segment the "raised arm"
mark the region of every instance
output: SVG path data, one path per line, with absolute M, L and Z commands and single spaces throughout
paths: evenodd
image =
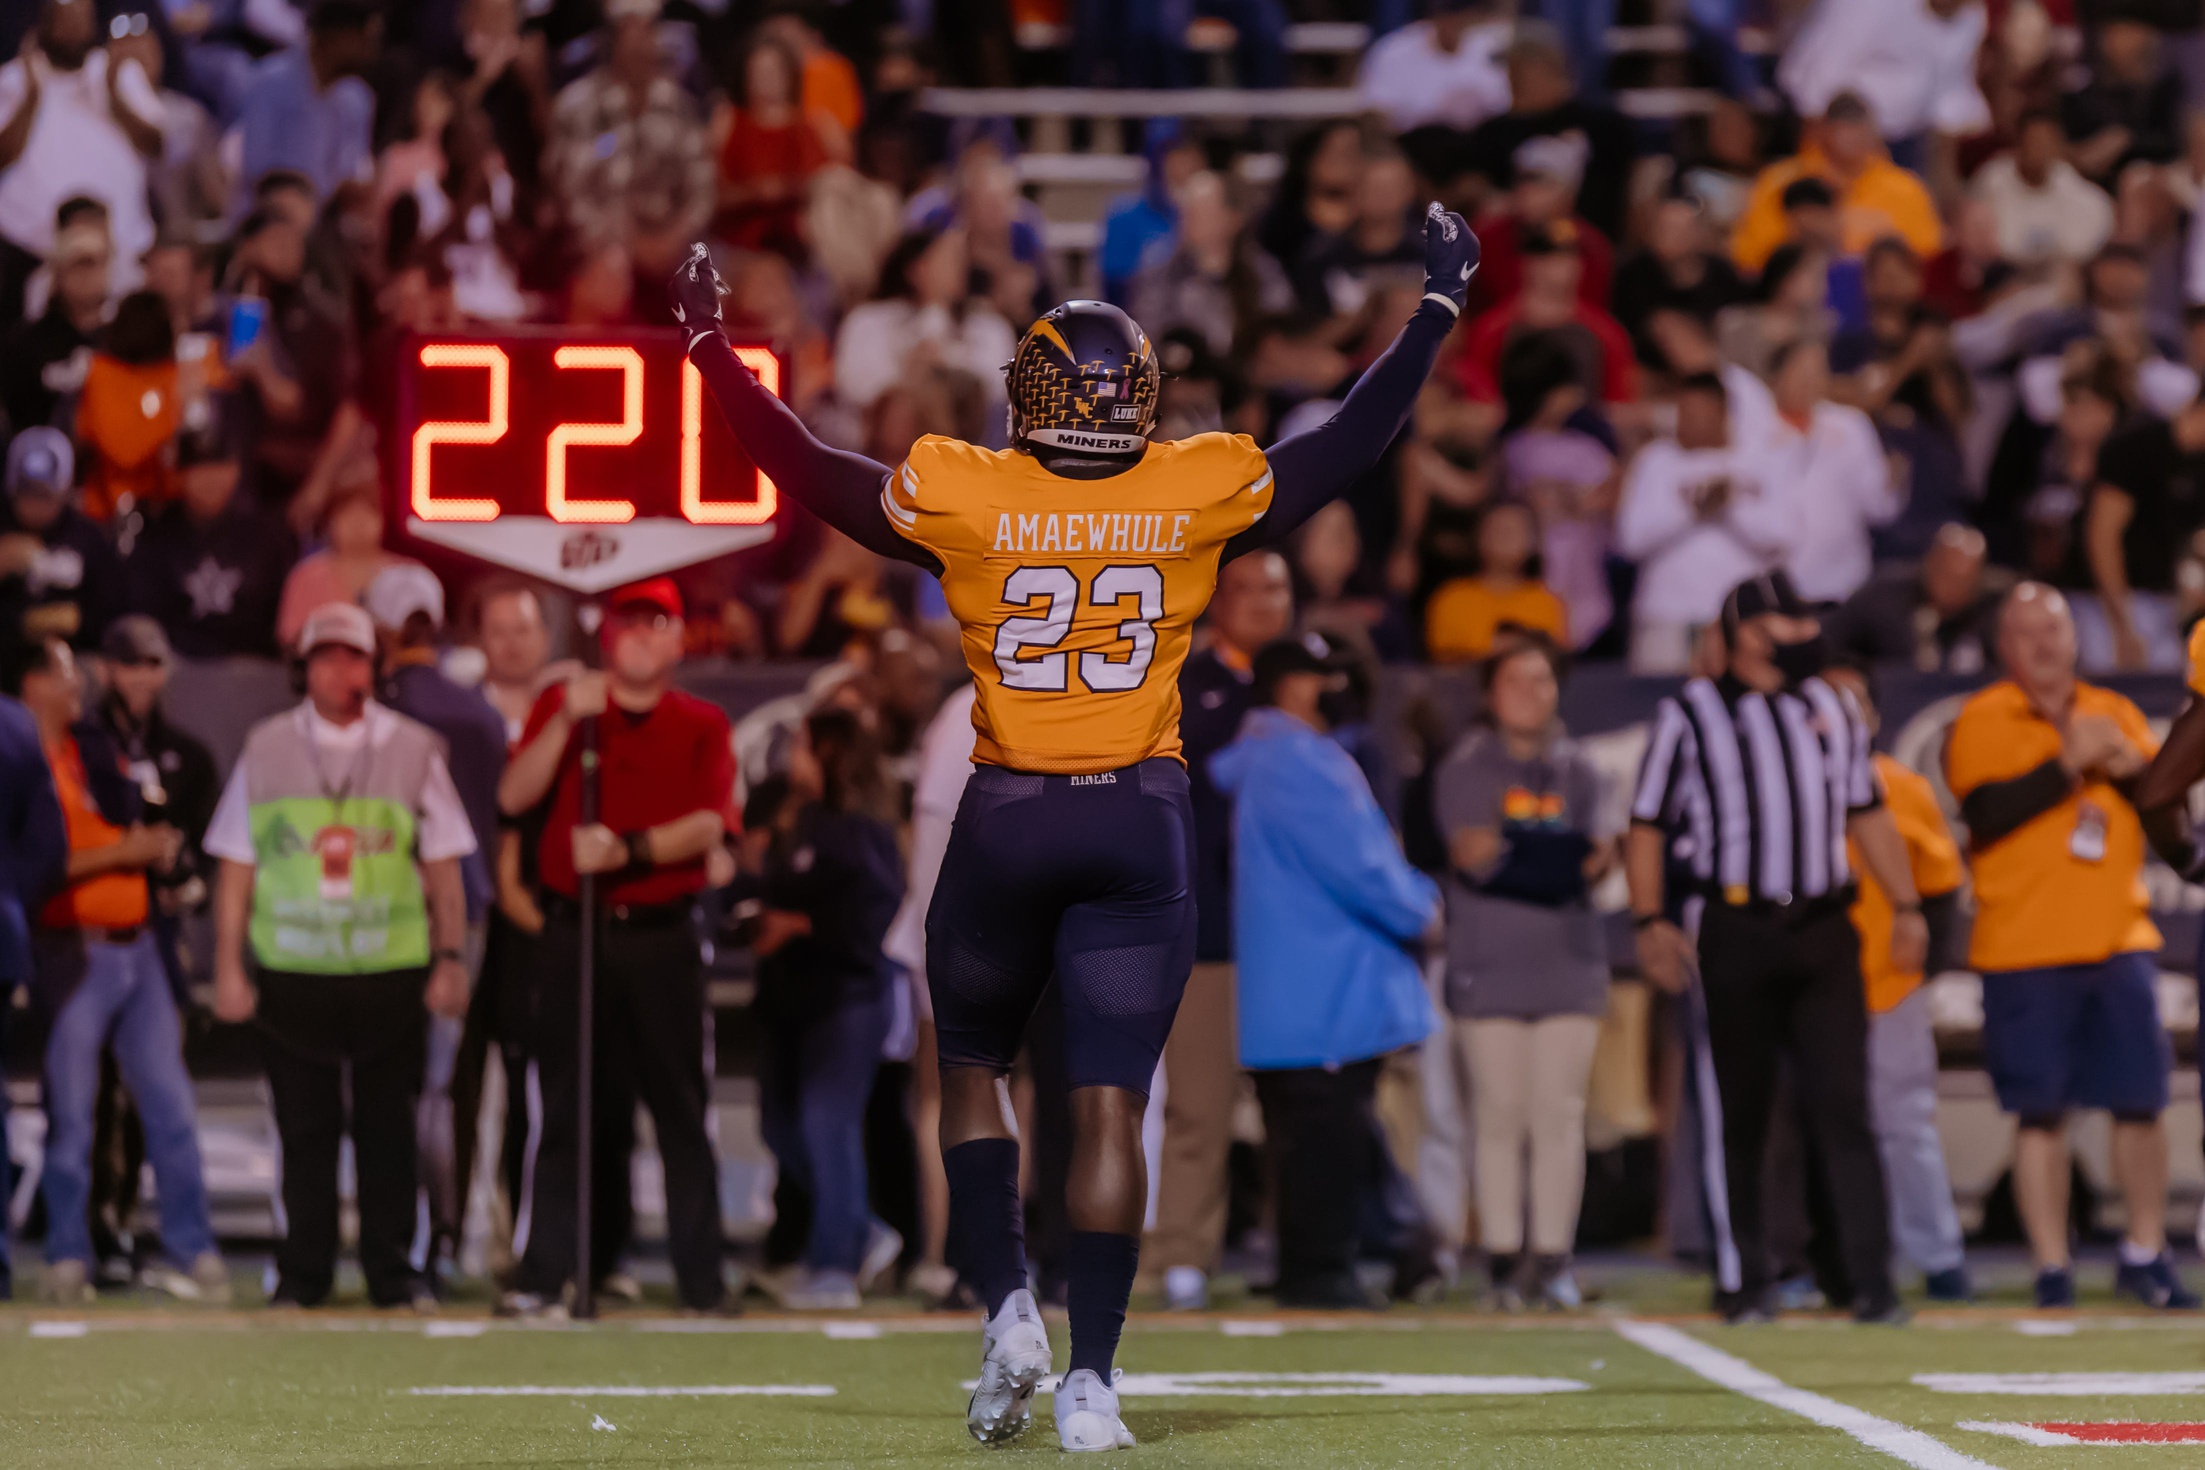
M 882 507 L 881 492 L 891 470 L 861 455 L 833 448 L 819 441 L 783 401 L 765 388 L 736 357 L 722 333 L 719 298 L 726 290 L 702 244 L 696 244 L 669 287 L 675 314 L 689 338 L 687 351 L 726 422 L 754 463 L 799 504 L 870 551 L 938 573 L 942 568 L 933 553 L 897 534 Z
M 2164 743 L 2137 785 L 2133 798 L 2145 831 L 2155 851 L 2186 880 L 2197 881 L 2200 867 L 2198 847 L 2189 819 L 2187 803 L 2189 788 L 2205 775 L 2205 697 L 2193 697 L 2174 722 Z
M 1266 454 L 1274 477 L 1272 505 L 1262 520 L 1227 544 L 1225 560 L 1282 541 L 1326 504 L 1344 493 L 1375 467 L 1407 422 L 1442 343 L 1460 315 L 1479 256 L 1479 243 L 1461 216 L 1432 203 L 1426 217 L 1427 292 L 1410 319 L 1384 353 L 1361 376 L 1333 416 L 1323 424 L 1275 444 Z

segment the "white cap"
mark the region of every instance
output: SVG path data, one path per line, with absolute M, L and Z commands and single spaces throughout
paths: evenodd
M 445 595 L 441 583 L 434 573 L 418 562 L 395 562 L 372 577 L 362 596 L 362 603 L 376 625 L 396 631 L 403 629 L 414 614 L 426 614 L 434 628 L 442 629 L 445 619 Z
M 374 625 L 367 612 L 351 602 L 330 602 L 309 613 L 299 637 L 298 646 L 300 657 L 310 657 L 316 649 L 327 646 L 340 646 L 353 649 L 372 659 L 378 652 Z

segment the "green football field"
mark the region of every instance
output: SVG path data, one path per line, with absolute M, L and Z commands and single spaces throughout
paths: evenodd
M 1456 1306 L 1348 1318 L 1267 1312 L 1254 1302 L 1197 1316 L 1136 1315 L 1121 1351 L 1128 1422 L 1142 1441 L 1129 1462 L 1206 1466 L 1817 1466 L 2042 1467 L 2124 1464 L 2137 1450 L 2086 1441 L 2205 1417 L 2205 1320 L 2125 1315 L 2101 1300 L 2061 1322 L 2006 1304 L 1924 1314 L 1911 1329 L 1859 1328 L 1826 1316 L 1735 1330 L 1683 1312 L 1698 1286 L 1664 1272 L 1614 1276 L 1602 1307 L 1577 1317 L 1496 1317 Z M 0 1463 L 9 1466 L 946 1465 L 1058 1453 L 1042 1399 L 1030 1435 L 1009 1451 L 986 1451 L 965 1438 L 960 1412 L 977 1353 L 974 1321 L 888 1305 L 860 1316 L 797 1318 L 761 1311 L 733 1320 L 689 1320 L 629 1307 L 588 1326 L 518 1327 L 463 1305 L 434 1320 L 342 1309 L 324 1313 L 196 1312 L 126 1295 L 74 1313 L 22 1305 L 0 1308 Z M 2142 1450 L 2147 1464 L 2205 1464 L 2204 1444 Z

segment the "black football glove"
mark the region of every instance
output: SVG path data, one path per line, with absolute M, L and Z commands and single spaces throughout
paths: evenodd
M 1458 317 L 1466 305 L 1470 282 L 1480 260 L 1480 243 L 1461 215 L 1447 210 L 1434 201 L 1427 207 L 1425 239 L 1426 253 L 1426 298 L 1439 301 Z
M 692 245 L 690 253 L 672 277 L 669 287 L 672 313 L 687 335 L 685 350 L 692 349 L 704 336 L 719 333 L 722 327 L 720 298 L 729 290 L 712 264 L 707 246 L 700 242 Z

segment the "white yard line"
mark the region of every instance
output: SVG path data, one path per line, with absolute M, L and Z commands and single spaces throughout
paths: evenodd
M 1844 1433 L 1867 1448 L 1920 1470 L 1997 1470 L 1985 1462 L 1959 1452 L 1924 1433 L 1810 1391 L 1795 1388 L 1744 1361 L 1670 1326 L 1621 1318 L 1613 1324 L 1616 1332 L 1628 1341 L 1711 1382 L 1756 1401 Z
M 488 1329 L 489 1323 L 479 1320 L 458 1319 L 454 1320 L 432 1320 L 421 1324 L 424 1337 L 442 1339 L 469 1339 L 483 1336 Z
M 2044 1430 L 2027 1423 L 1996 1421 L 1961 1421 L 1957 1427 L 1976 1432 L 1998 1435 L 2037 1447 L 2076 1447 L 2089 1443 L 2072 1436 Z
M 488 1397 L 655 1398 L 758 1396 L 833 1397 L 837 1391 L 832 1385 L 808 1384 L 735 1384 L 729 1385 L 661 1386 L 615 1385 L 577 1386 L 422 1386 L 405 1390 L 411 1396 L 438 1397 Z
M 1936 1393 L 2041 1397 L 2085 1397 L 2191 1395 L 2205 1393 L 2205 1372 L 2172 1372 L 1935 1373 L 1915 1374 L 1911 1382 Z

